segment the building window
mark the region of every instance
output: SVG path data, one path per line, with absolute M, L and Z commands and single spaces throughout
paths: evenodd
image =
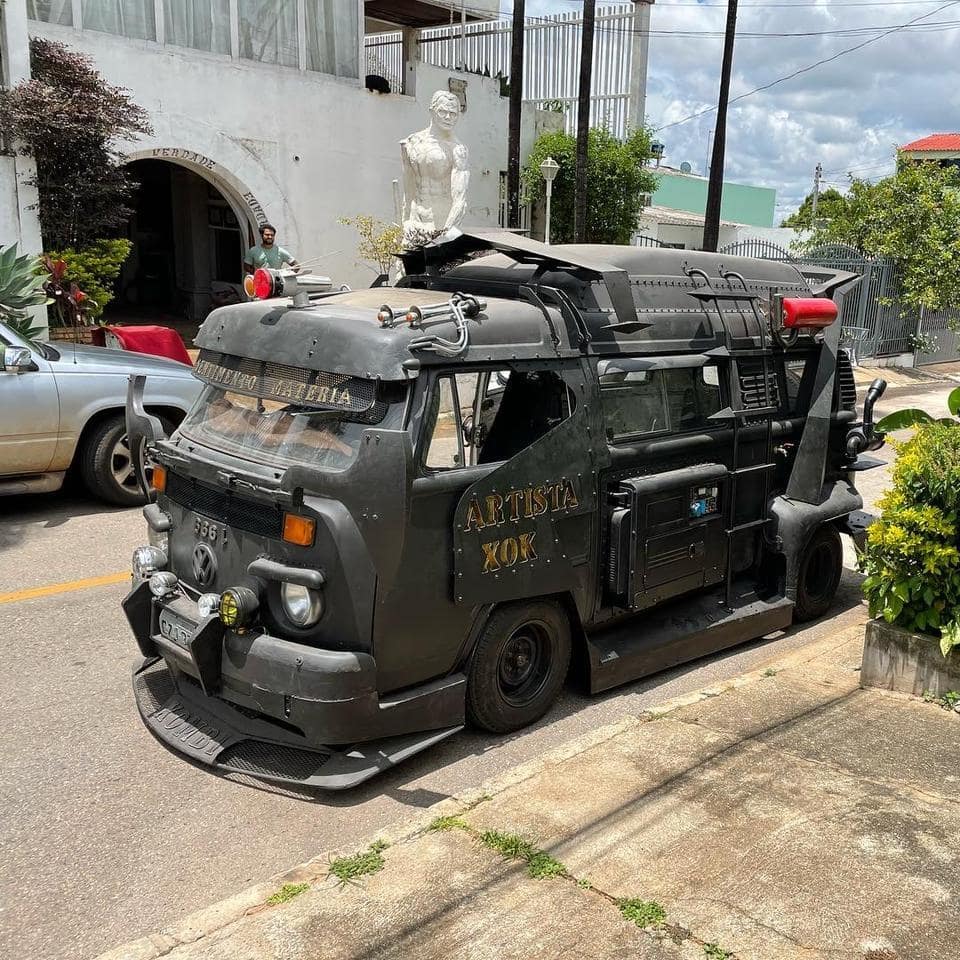
M 68 26 L 72 26 L 72 5 L 71 0 L 27 0 L 27 14 L 29 18 L 41 22 L 58 24 Z
M 154 0 L 82 0 L 82 14 L 83 28 L 117 35 L 134 39 L 156 40 L 156 26 L 154 8 Z
M 306 69 L 337 76 L 359 78 L 359 37 L 358 6 L 354 0 L 306 0 L 305 7 L 306 45 Z
M 230 0 L 164 0 L 164 43 L 213 53 L 230 54 Z
M 299 65 L 296 0 L 238 0 L 239 24 L 239 53 L 242 58 L 261 62 L 295 67 Z

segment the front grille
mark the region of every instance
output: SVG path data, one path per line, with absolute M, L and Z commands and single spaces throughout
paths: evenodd
M 269 506 L 237 495 L 231 492 L 171 472 L 168 476 L 165 494 L 175 502 L 206 517 L 266 538 L 280 539 L 282 532 L 282 510 L 277 506 Z
M 274 777 L 303 782 L 316 775 L 330 758 L 331 754 L 310 751 L 252 740 L 245 740 L 225 750 L 218 758 L 217 764 L 235 771 L 256 776 Z
M 762 407 L 767 405 L 778 406 L 780 402 L 778 378 L 772 364 L 768 364 L 766 375 L 768 390 L 766 396 L 764 390 L 764 372 L 765 358 L 761 357 L 740 358 L 737 363 L 742 403 L 743 407 L 747 409 Z
M 151 715 L 159 710 L 173 694 L 175 689 L 173 678 L 165 664 L 161 661 L 136 676 L 134 682 L 136 699 L 147 715 Z
M 852 366 L 848 354 L 841 348 L 838 352 L 837 365 L 837 374 L 839 406 L 847 410 L 855 410 L 857 400 L 856 385 Z

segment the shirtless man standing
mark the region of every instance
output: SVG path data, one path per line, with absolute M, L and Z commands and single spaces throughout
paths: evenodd
M 437 91 L 430 102 L 431 123 L 429 127 L 411 135 L 401 142 L 404 193 L 403 210 L 404 242 L 409 246 L 424 242 L 459 224 L 466 210 L 466 195 L 469 177 L 467 148 L 453 134 L 460 115 L 460 105 L 457 96 L 446 91 Z

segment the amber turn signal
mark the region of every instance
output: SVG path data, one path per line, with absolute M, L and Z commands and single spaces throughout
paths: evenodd
M 165 491 L 167 479 L 167 471 L 165 467 L 156 464 L 153 468 L 150 483 L 151 486 L 156 492 L 161 493 Z
M 283 526 L 282 539 L 286 542 L 297 545 L 307 547 L 312 545 L 315 539 L 316 523 L 314 519 L 289 513 L 285 513 L 283 517 Z

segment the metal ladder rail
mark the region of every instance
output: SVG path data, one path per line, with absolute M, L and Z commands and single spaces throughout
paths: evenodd
M 770 391 L 771 359 L 768 354 L 765 323 L 757 307 L 758 295 L 750 293 L 742 275 L 733 271 L 728 271 L 721 275 L 731 287 L 725 291 L 715 291 L 708 275 L 699 268 L 691 268 L 686 274 L 692 279 L 696 274 L 704 279 L 704 287 L 689 292 L 703 302 L 713 302 L 720 321 L 726 356 L 737 363 L 737 378 L 731 384 L 735 391 L 735 405 L 730 408 L 733 418 L 733 450 L 731 459 L 730 482 L 725 533 L 727 538 L 728 554 L 725 583 L 725 604 L 731 604 L 733 579 L 732 548 L 735 538 L 741 533 L 766 526 L 770 519 L 764 516 L 740 524 L 736 524 L 736 509 L 739 477 L 759 471 L 763 476 L 763 493 L 761 509 L 765 511 L 770 488 L 770 476 L 776 465 L 772 461 L 772 416 L 779 409 L 772 401 Z M 736 302 L 741 316 L 745 318 L 741 305 L 745 301 L 749 303 L 760 332 L 760 349 L 736 349 L 721 304 L 725 300 Z M 744 467 L 740 466 L 741 429 L 747 416 L 766 416 L 765 462 Z M 757 408 L 743 408 L 739 372 L 739 360 L 747 356 L 760 356 L 761 364 L 763 406 Z M 732 279 L 739 281 L 743 292 L 733 289 Z

